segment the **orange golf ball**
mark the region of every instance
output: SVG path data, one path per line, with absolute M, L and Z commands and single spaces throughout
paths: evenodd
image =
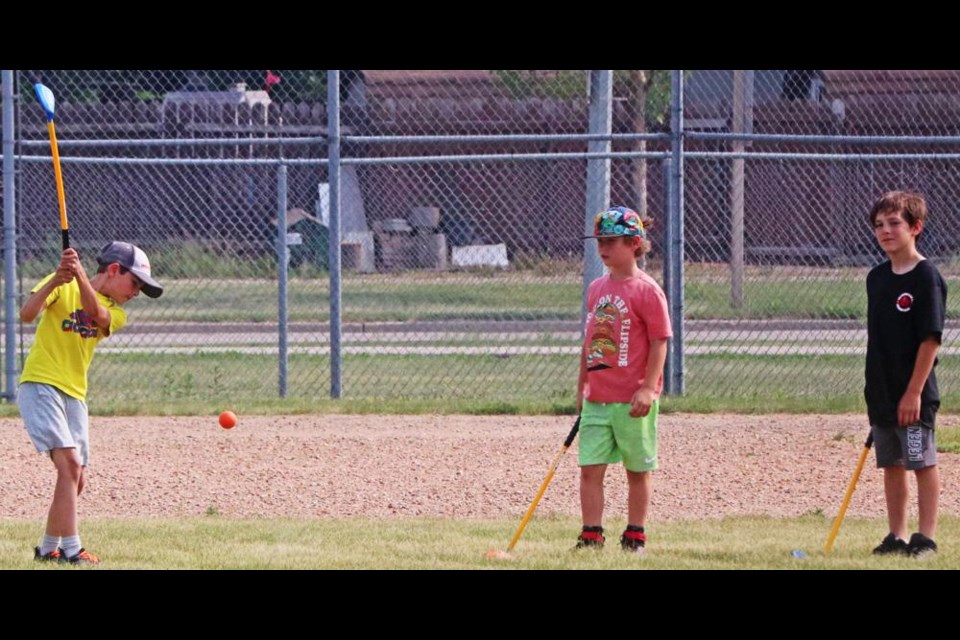
M 237 425 L 237 415 L 233 412 L 228 410 L 222 412 L 219 417 L 219 423 L 222 428 L 226 429 L 230 429 Z

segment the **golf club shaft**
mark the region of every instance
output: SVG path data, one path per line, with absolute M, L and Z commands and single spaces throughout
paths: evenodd
M 577 434 L 580 424 L 580 417 L 578 416 L 573 426 L 565 439 L 562 447 L 555 458 L 535 497 L 523 518 L 507 549 L 508 552 L 512 551 L 519 539 L 537 507 L 539 502 L 553 477 L 560 461 L 571 445 Z
M 69 230 L 62 173 L 54 122 L 52 120 L 48 122 L 48 129 L 50 140 L 58 199 L 60 218 L 60 224 L 62 235 L 62 248 L 65 249 L 69 248 Z
M 825 551 L 828 555 L 832 550 L 833 545 L 843 521 L 848 506 L 862 471 L 865 461 L 873 442 L 872 432 L 868 437 L 861 452 L 856 469 L 847 490 L 840 509 L 831 529 L 830 533 L 824 548 Z
M 551 466 L 535 497 L 522 520 L 507 549 L 508 552 L 513 550 L 527 524 L 531 518 L 539 502 L 546 490 L 555 473 L 557 467 L 562 457 L 569 447 L 565 444 L 558 453 Z

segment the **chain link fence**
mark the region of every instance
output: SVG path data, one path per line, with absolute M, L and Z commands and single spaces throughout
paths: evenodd
M 328 397 L 331 387 L 327 77 L 326 71 L 38 71 L 16 72 L 15 126 L 18 287 L 24 293 L 56 265 L 59 248 L 55 190 L 43 114 L 29 91 L 34 80 L 44 80 L 58 98 L 57 121 L 72 238 L 91 270 L 98 247 L 115 238 L 142 245 L 166 291 L 161 299 L 132 301 L 129 327 L 102 344 L 91 371 L 91 401 L 170 403 Z M 343 397 L 522 401 L 570 405 L 575 387 L 579 354 L 589 114 L 588 71 L 341 71 L 340 75 Z M 887 189 L 916 188 L 928 195 L 932 217 L 920 248 L 936 261 L 952 286 L 958 280 L 954 154 L 960 140 L 938 141 L 930 136 L 954 136 L 952 110 L 960 101 L 960 77 L 956 72 L 690 71 L 684 73 L 685 391 L 689 395 L 778 397 L 857 395 L 862 387 L 867 269 L 881 260 L 864 219 L 871 200 Z M 657 222 L 647 270 L 662 281 L 668 184 L 663 157 L 671 148 L 669 71 L 615 71 L 613 78 L 610 202 L 648 210 Z M 939 372 L 946 388 L 960 388 L 951 359 L 958 305 L 954 299 Z M 278 241 L 287 244 L 289 281 L 281 278 Z M 25 352 L 31 342 L 32 326 L 24 326 L 19 346 Z M 863 136 L 901 136 L 899 142 L 857 140 Z
M 866 218 L 873 201 L 886 190 L 917 190 L 927 196 L 930 217 L 919 241 L 919 251 L 936 263 L 953 291 L 938 371 L 943 389 L 955 388 L 960 378 L 955 362 L 958 310 L 960 201 L 958 116 L 960 112 L 960 71 L 696 71 L 688 79 L 685 96 L 687 146 L 685 183 L 687 391 L 695 394 L 722 395 L 748 392 L 760 398 L 809 396 L 826 398 L 861 393 L 866 335 L 866 273 L 884 260 Z

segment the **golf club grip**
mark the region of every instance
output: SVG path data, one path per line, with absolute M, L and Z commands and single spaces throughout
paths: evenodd
M 567 436 L 564 442 L 564 448 L 569 448 L 572 444 L 578 432 L 580 424 L 581 417 L 578 416 L 571 430 Z

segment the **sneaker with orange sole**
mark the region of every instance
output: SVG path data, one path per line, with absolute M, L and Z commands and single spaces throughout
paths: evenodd
M 61 551 L 58 548 L 46 554 L 41 554 L 40 547 L 36 546 L 34 550 L 34 560 L 44 562 L 55 561 L 60 561 L 62 557 Z
M 60 561 L 72 564 L 98 564 L 102 561 L 97 557 L 91 554 L 82 547 L 75 556 L 68 557 L 61 547 L 60 551 Z

